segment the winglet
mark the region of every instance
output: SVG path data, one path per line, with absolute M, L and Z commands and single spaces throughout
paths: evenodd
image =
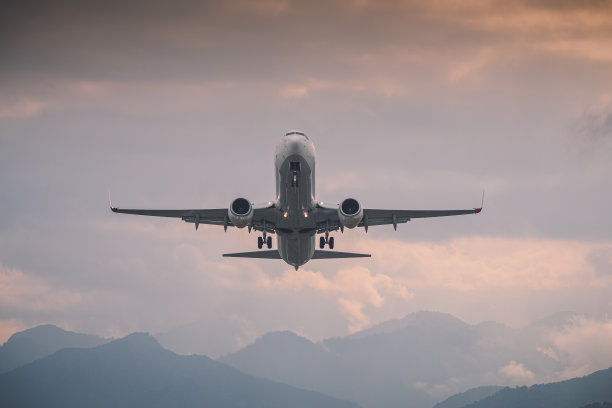
M 110 188 L 108 192 L 109 199 L 109 203 L 111 211 L 116 213 L 118 212 L 118 208 L 117 207 L 113 207 L 112 204 L 110 190 Z
M 479 208 L 475 208 L 474 210 L 476 214 L 480 213 L 482 210 L 484 206 L 484 200 L 485 190 L 483 189 L 481 204 L 481 207 Z

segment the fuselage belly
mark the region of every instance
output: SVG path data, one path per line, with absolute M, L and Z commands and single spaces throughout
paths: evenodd
M 276 228 L 277 238 L 277 247 L 281 257 L 286 262 L 296 267 L 303 265 L 311 259 L 315 250 L 316 219 L 315 182 L 315 152 L 313 144 L 306 136 L 299 134 L 285 135 L 277 147 L 275 160 L 276 182 L 276 207 L 278 211 L 278 220 Z

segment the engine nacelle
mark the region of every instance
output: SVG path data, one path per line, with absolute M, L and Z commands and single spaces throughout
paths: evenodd
M 363 217 L 363 210 L 359 202 L 352 198 L 348 198 L 342 201 L 338 209 L 338 214 L 341 224 L 345 227 L 350 229 L 355 227 L 359 224 Z
M 253 210 L 252 206 L 250 202 L 244 198 L 238 198 L 233 200 L 228 210 L 228 215 L 229 219 L 235 227 L 239 228 L 243 228 L 248 225 L 251 221 L 253 217 Z

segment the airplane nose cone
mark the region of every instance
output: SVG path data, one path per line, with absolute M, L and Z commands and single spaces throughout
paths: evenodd
M 299 153 L 303 146 L 302 140 L 295 139 L 293 140 L 288 141 L 287 145 L 288 149 L 291 153 Z

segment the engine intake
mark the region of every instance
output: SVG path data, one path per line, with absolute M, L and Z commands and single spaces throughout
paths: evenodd
M 233 200 L 228 210 L 228 215 L 229 219 L 235 227 L 239 228 L 243 228 L 248 225 L 251 221 L 253 217 L 253 210 L 252 205 L 249 201 L 244 198 L 238 198 Z
M 363 211 L 361 206 L 359 202 L 352 198 L 348 198 L 342 201 L 338 209 L 338 213 L 339 219 L 343 226 L 350 229 L 355 227 L 359 224 L 363 217 Z

